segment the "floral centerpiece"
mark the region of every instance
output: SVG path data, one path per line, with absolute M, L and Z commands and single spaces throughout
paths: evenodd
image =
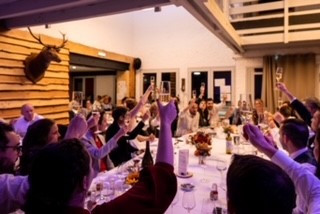
M 136 184 L 139 180 L 140 173 L 137 171 L 131 173 L 127 176 L 126 180 L 126 184 L 132 185 Z
M 223 132 L 227 134 L 228 133 L 237 134 L 238 133 L 238 129 L 237 126 L 233 125 L 228 125 L 230 126 L 227 126 L 223 128 Z
M 199 157 L 199 164 L 204 164 L 204 160 L 206 156 L 210 156 L 211 155 L 210 152 L 212 148 L 211 145 L 211 141 L 212 139 L 209 134 L 207 134 L 203 132 L 198 132 L 193 136 L 191 137 L 192 141 L 191 142 L 195 145 L 196 149 L 194 154 Z

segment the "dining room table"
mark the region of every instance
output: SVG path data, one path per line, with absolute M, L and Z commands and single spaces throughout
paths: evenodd
M 198 130 L 198 131 L 209 135 L 211 139 L 211 146 L 210 155 L 205 157 L 202 164 L 199 163 L 199 156 L 195 155 L 196 146 L 190 142 L 190 137 L 198 132 L 188 134 L 177 138 L 172 138 L 172 142 L 174 147 L 174 168 L 178 183 L 178 188 L 176 196 L 167 210 L 165 214 L 178 213 L 227 213 L 226 186 L 226 174 L 232 158 L 232 154 L 226 154 L 226 134 L 221 126 L 213 129 L 209 127 L 205 127 Z M 98 195 L 101 193 L 101 203 L 107 201 L 112 200 L 132 187 L 125 182 L 129 174 L 128 169 L 134 169 L 140 165 L 143 154 L 140 154 L 127 162 L 109 171 L 101 172 L 93 181 L 90 188 L 91 195 L 94 196 L 92 200 L 97 200 L 97 183 L 103 183 L 103 189 Z M 232 153 L 263 155 L 259 153 L 237 132 L 230 135 L 240 137 L 241 145 L 235 145 Z M 187 169 L 187 173 L 184 175 L 179 174 L 178 170 L 179 160 L 179 150 L 188 150 L 189 155 Z M 150 142 L 150 147 L 153 158 L 155 158 L 158 144 L 157 137 L 154 141 Z M 145 143 L 140 142 L 136 142 L 137 147 L 141 149 L 145 148 Z M 91 200 L 89 195 L 87 200 Z M 221 168 L 221 163 L 224 164 Z

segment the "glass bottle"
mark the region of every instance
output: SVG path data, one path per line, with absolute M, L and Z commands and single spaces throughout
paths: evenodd
M 232 138 L 230 132 L 227 133 L 226 142 L 226 154 L 232 154 L 233 147 Z
M 142 161 L 142 168 L 148 167 L 153 165 L 154 164 L 152 154 L 151 156 L 150 147 L 150 143 L 148 140 L 146 143 L 146 147 L 144 155 Z

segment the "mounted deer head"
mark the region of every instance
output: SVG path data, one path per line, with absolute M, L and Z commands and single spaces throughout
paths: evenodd
M 40 53 L 32 53 L 26 58 L 24 63 L 25 65 L 25 69 L 24 71 L 26 76 L 29 80 L 35 84 L 37 82 L 41 80 L 44 76 L 45 72 L 50 64 L 51 61 L 60 62 L 61 62 L 61 60 L 58 54 L 61 48 L 63 48 L 68 40 L 66 39 L 65 38 L 65 34 L 60 33 L 63 35 L 63 39 L 62 44 L 58 46 L 54 45 L 49 45 L 45 44 L 41 41 L 40 34 L 38 38 L 33 34 L 30 28 L 28 26 L 28 29 L 33 38 L 35 38 L 40 44 L 44 46 Z

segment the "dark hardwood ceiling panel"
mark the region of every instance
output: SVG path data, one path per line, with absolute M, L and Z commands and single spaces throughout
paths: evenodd
M 168 5 L 171 4 L 170 0 L 53 0 L 23 0 L 11 2 L 2 5 L 0 0 L 0 28 L 9 29 L 29 26 L 47 24 L 84 19 L 121 13 L 144 9 L 152 7 Z

